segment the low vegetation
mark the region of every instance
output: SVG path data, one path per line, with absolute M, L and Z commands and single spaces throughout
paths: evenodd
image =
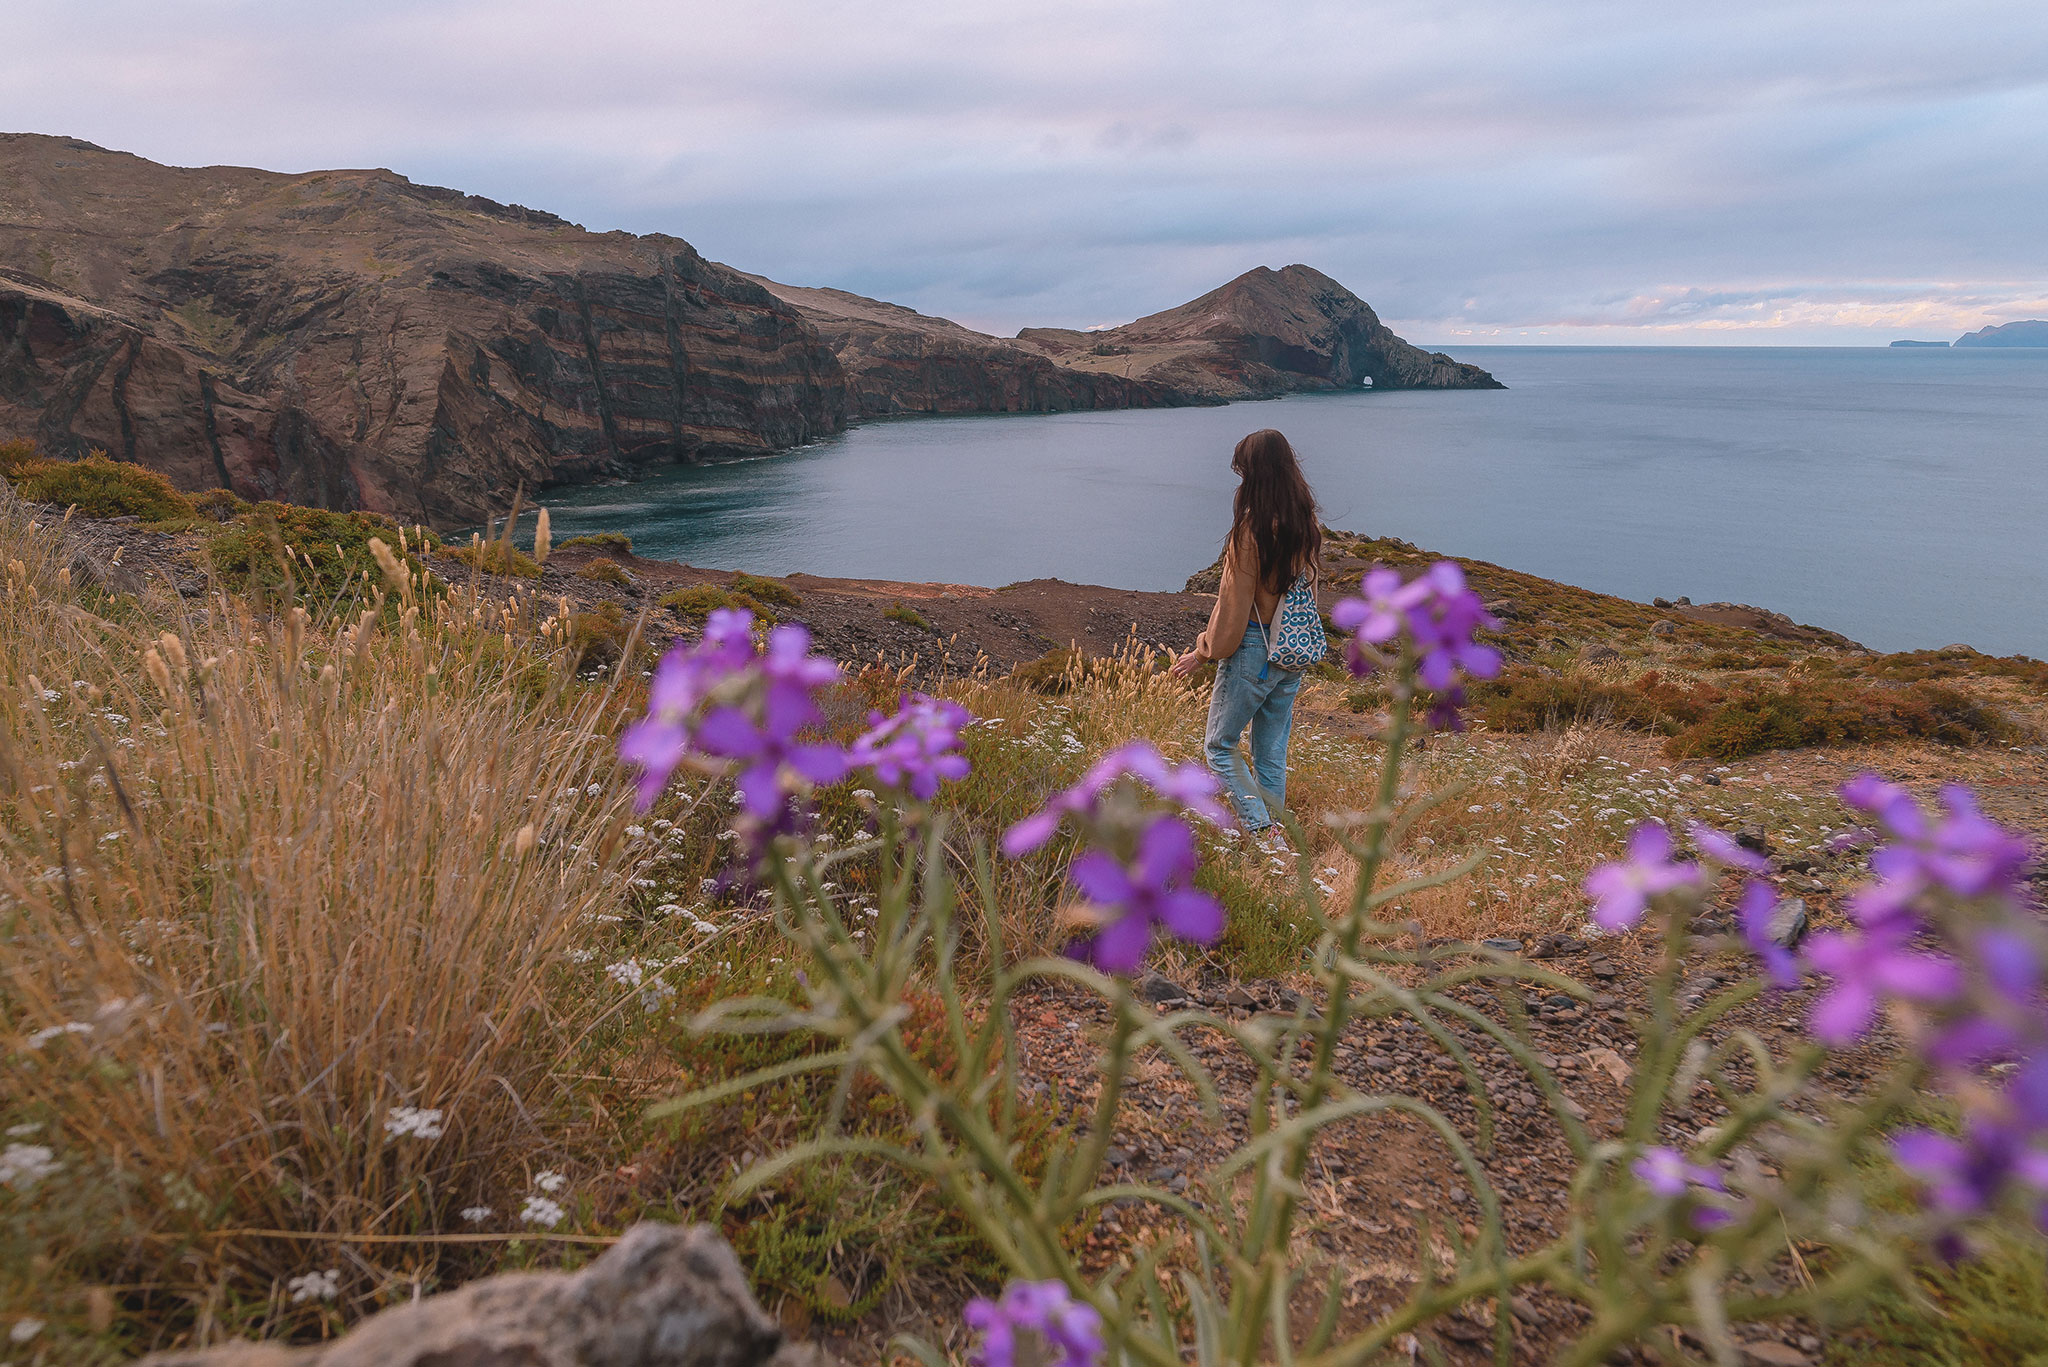
M 615 555 L 632 553 L 632 542 L 629 535 L 618 532 L 607 531 L 575 535 L 557 544 L 557 549 L 591 548 Z
M 576 571 L 577 577 L 596 583 L 622 588 L 632 588 L 633 582 L 630 574 L 614 560 L 606 556 L 599 556 L 592 559 Z
M 104 451 L 95 451 L 75 461 L 34 457 L 32 446 L 17 444 L 0 459 L 0 473 L 5 473 L 23 498 L 75 510 L 80 515 L 93 518 L 136 517 L 147 523 L 183 522 L 196 516 L 193 502 L 156 471 L 110 458 Z
M 835 1099 L 830 1074 L 792 1076 L 684 1113 L 657 1113 L 663 1100 L 826 1047 L 818 1037 L 705 1035 L 690 1028 L 695 1011 L 741 991 L 789 1001 L 799 989 L 765 895 L 724 877 L 735 838 L 729 789 L 693 778 L 638 816 L 613 746 L 646 699 L 641 672 L 667 640 L 613 600 L 578 609 L 534 593 L 520 552 L 455 554 L 477 572 L 441 583 L 424 570 L 432 539 L 377 517 L 208 498 L 191 515 L 221 520 L 199 551 L 221 590 L 198 615 L 174 598 L 114 598 L 70 579 L 58 536 L 0 495 L 0 1030 L 21 1043 L 0 1062 L 0 1129 L 53 1155 L 32 1188 L 0 1189 L 0 1305 L 35 1304 L 49 1360 L 99 1363 L 236 1334 L 317 1340 L 370 1312 L 493 1270 L 579 1260 L 583 1245 L 641 1218 L 717 1220 L 743 1255 L 765 1302 L 793 1325 L 930 1312 L 1001 1276 L 991 1245 L 917 1177 L 852 1156 L 818 1160 L 764 1195 L 733 1196 L 733 1173 L 808 1137 Z M 1419 781 L 1465 793 L 1412 822 L 1404 877 L 1479 861 L 1466 883 L 1413 889 L 1399 909 L 1426 937 L 1546 934 L 1584 925 L 1577 879 L 1645 817 L 1766 825 L 1786 849 L 1822 861 L 1848 814 L 1760 784 L 1693 785 L 1629 755 L 1643 732 L 1702 756 L 1858 737 L 1972 743 L 2021 735 L 1958 659 L 1877 657 L 1889 676 L 1799 665 L 1811 678 L 1741 682 L 1756 644 L 1701 647 L 1695 667 L 1518 668 L 1474 691 L 1475 735 L 1436 738 L 1416 759 Z M 1007 675 L 975 674 L 930 684 L 984 719 L 965 734 L 972 771 L 940 803 L 962 852 L 989 843 L 1113 746 L 1144 737 L 1175 761 L 1199 759 L 1205 697 L 1136 648 L 1107 661 L 1058 650 Z M 1217 945 L 1175 945 L 1156 965 L 1177 980 L 1299 980 L 1325 928 L 1290 890 L 1292 864 L 1209 834 L 1197 880 L 1229 913 Z M 2040 1247 L 2018 1240 L 1989 1260 L 1925 1282 L 1942 1314 L 1900 1307 L 1868 1321 L 1866 1361 L 1970 1361 L 2038 1350 Z M 1305 814 L 1366 808 L 1384 749 L 1356 715 L 1385 707 L 1376 685 L 1313 679 L 1304 687 L 1289 804 Z M 1061 948 L 1063 848 L 1026 860 L 952 863 L 965 895 L 990 901 L 1012 954 Z M 662 605 L 699 621 L 718 606 L 786 614 L 802 599 L 778 580 L 738 576 L 665 595 Z M 855 677 L 828 710 L 827 732 L 843 743 L 913 682 L 879 667 Z M 845 851 L 873 834 L 876 807 L 850 782 L 820 791 L 814 839 Z M 945 1003 L 923 979 L 905 999 L 904 1037 L 925 1067 L 954 1062 Z M 1051 1090 L 1020 1101 L 1018 1169 L 1033 1176 L 1073 1129 Z M 888 1089 L 866 1084 L 846 1098 L 845 1133 L 894 1142 L 914 1134 L 913 1117 Z M 832 878 L 855 905 L 878 904 L 891 871 L 862 855 L 834 864 Z M 1341 893 L 1357 865 L 1323 838 L 1301 851 L 1316 880 Z M 2018 661 L 1988 673 L 2018 688 L 2039 681 Z M 1646 636 L 1651 614 L 1615 611 L 1615 629 Z M 334 1271 L 332 1299 L 304 1279 Z
M 453 549 L 451 553 L 461 563 L 483 574 L 536 580 L 541 575 L 541 565 L 535 558 L 500 539 L 476 541 Z
M 900 601 L 890 605 L 882 614 L 885 619 L 899 623 L 920 631 L 931 632 L 934 628 L 928 619 L 915 609 Z

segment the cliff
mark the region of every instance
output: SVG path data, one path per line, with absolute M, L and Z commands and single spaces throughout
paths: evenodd
M 1410 345 L 1386 328 L 1369 306 L 1332 278 L 1301 264 L 1278 270 L 1256 268 L 1193 301 L 1113 329 L 1085 333 L 1059 329 L 1026 329 L 1018 338 L 1066 365 L 1083 371 L 1120 374 L 1216 399 L 1271 398 L 1283 393 L 1356 387 L 1368 381 L 1377 389 L 1505 388 L 1486 371 Z
M 2037 348 L 2048 347 L 2048 320 L 2024 320 L 1986 328 L 1961 336 L 1953 345 L 1957 347 L 2018 347 Z
M 834 289 L 790 286 L 751 276 L 780 300 L 794 306 L 833 350 L 846 375 L 849 410 L 862 416 L 1062 411 L 1170 406 L 1220 401 L 1169 385 L 1064 365 L 1037 348 L 977 332 L 946 319 L 930 317 L 909 308 Z
M 1305 266 L 1254 270 L 1187 304 L 1103 333 L 1033 328 L 1007 340 L 844 291 L 779 285 L 706 260 L 677 237 L 589 232 L 552 214 L 416 183 L 385 169 L 279 173 L 237 167 L 173 168 L 69 138 L 0 133 L 0 438 L 27 436 L 60 457 L 97 448 L 162 471 L 184 488 L 227 487 L 244 496 L 385 513 L 447 526 L 502 512 L 514 490 L 626 475 L 651 464 L 767 454 L 841 431 L 850 418 L 910 413 L 1038 412 L 1196 404 L 1341 388 L 1500 388 L 1486 371 L 1407 345 L 1342 285 Z
M 27 434 L 58 455 L 96 448 L 163 470 L 181 484 L 451 524 L 502 510 L 514 486 L 585 480 L 657 462 L 766 453 L 841 430 L 846 419 L 844 376 L 831 351 L 787 303 L 672 237 L 589 233 L 552 215 L 426 186 L 383 170 L 281 174 L 241 168 L 172 168 L 65 138 L 0 134 L 0 435 Z

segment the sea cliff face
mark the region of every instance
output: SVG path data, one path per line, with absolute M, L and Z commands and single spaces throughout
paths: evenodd
M 445 523 L 475 520 L 502 508 L 513 488 L 621 474 L 654 462 L 766 453 L 841 430 L 847 417 L 844 377 L 830 349 L 793 309 L 741 274 L 706 260 L 678 238 L 589 233 L 550 215 L 417 185 L 384 170 L 286 175 L 235 168 L 174 169 L 67 139 L 0 135 L 0 432 L 23 432 L 57 455 L 98 447 L 169 473 L 178 483 Z
M 1102 333 L 1033 328 L 1007 340 L 844 291 L 783 286 L 706 260 L 680 238 L 590 232 L 548 213 L 422 185 L 382 169 L 287 174 L 232 167 L 172 168 L 68 138 L 0 133 L 0 439 L 27 436 L 58 457 L 99 449 L 164 472 L 180 485 L 456 525 L 504 510 L 515 490 L 629 475 L 651 464 L 765 454 L 820 439 L 862 416 L 1056 411 L 1200 404 L 1371 384 L 1381 388 L 1500 388 L 1487 372 L 1408 345 L 1341 284 L 1305 266 L 1254 270 L 1187 304 Z
M 2048 320 L 2024 320 L 1986 328 L 1966 334 L 1952 344 L 1957 347 L 2009 347 L 2048 348 Z

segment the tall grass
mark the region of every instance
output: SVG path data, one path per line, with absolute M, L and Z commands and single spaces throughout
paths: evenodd
M 291 1308 L 282 1288 L 307 1267 L 306 1234 L 414 1234 L 462 1228 L 461 1207 L 505 1204 L 550 1157 L 549 1136 L 572 1099 L 554 1069 L 595 1003 L 548 990 L 571 929 L 612 901 L 630 871 L 613 750 L 613 690 L 542 681 L 490 631 L 504 615 L 476 600 L 350 603 L 317 620 L 300 607 L 266 616 L 221 592 L 196 609 L 101 600 L 70 583 L 52 537 L 0 492 L 0 1027 L 13 1041 L 0 1070 L 0 1122 L 52 1150 L 61 1166 L 28 1200 L 0 1201 L 0 1294 L 27 1304 L 63 1285 L 127 1286 L 130 1311 L 203 1340 L 225 1321 L 260 1332 Z M 392 1260 L 352 1243 L 342 1302 L 373 1302 L 438 1279 L 436 1245 L 411 1244 Z M 401 1107 L 439 1110 L 439 1136 L 387 1132 Z

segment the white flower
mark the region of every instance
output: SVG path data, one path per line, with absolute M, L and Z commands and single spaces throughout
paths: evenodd
M 534 1187 L 545 1193 L 551 1194 L 561 1191 L 568 1181 L 563 1174 L 553 1170 L 543 1170 L 532 1178 Z
M 5 1132 L 6 1136 L 12 1138 L 21 1138 L 37 1132 L 42 1128 L 40 1123 L 34 1122 L 28 1122 L 8 1127 Z
M 299 1304 L 314 1300 L 328 1301 L 337 1298 L 339 1275 L 338 1269 L 329 1269 L 307 1273 L 288 1279 L 287 1286 L 293 1304 Z
M 720 929 L 717 925 L 703 920 L 695 920 L 692 928 L 700 934 L 714 934 Z
M 40 1319 L 25 1316 L 15 1321 L 9 1330 L 8 1338 L 11 1343 L 20 1344 L 29 1342 L 43 1329 L 45 1322 Z
M 567 951 L 566 957 L 573 963 L 581 965 L 592 961 L 596 956 L 596 951 L 578 948 Z
M 411 1135 L 424 1140 L 438 1139 L 445 1132 L 441 1123 L 443 1110 L 406 1106 L 391 1108 L 384 1125 L 387 1136 L 395 1138 Z
M 668 983 L 659 979 L 655 979 L 643 987 L 640 994 L 644 1013 L 651 1014 L 660 1010 L 676 996 L 676 989 Z
M 36 1182 L 61 1170 L 63 1165 L 48 1146 L 13 1143 L 0 1152 L 0 1184 L 26 1190 L 34 1186 Z
M 637 959 L 629 959 L 607 965 L 604 971 L 608 978 L 623 986 L 638 987 L 643 980 L 644 970 Z
M 523 1222 L 536 1224 L 552 1229 L 564 1219 L 565 1213 L 562 1207 L 554 1201 L 542 1196 L 528 1196 L 518 1218 Z
M 471 1206 L 463 1209 L 460 1213 L 462 1219 L 473 1224 L 478 1224 L 488 1219 L 493 1213 L 492 1208 L 487 1206 Z

